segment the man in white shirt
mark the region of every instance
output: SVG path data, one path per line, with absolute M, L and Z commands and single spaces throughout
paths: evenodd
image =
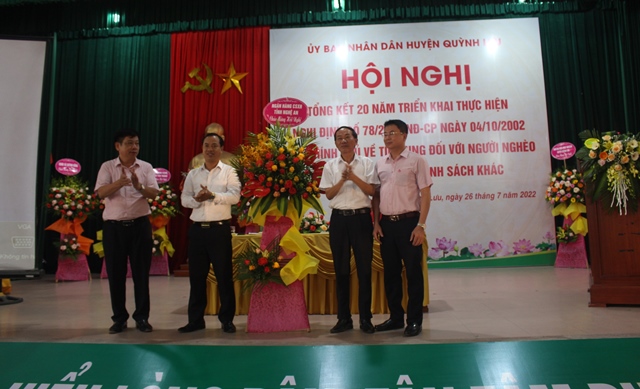
M 193 209 L 190 217 L 193 222 L 189 232 L 189 245 L 188 249 L 189 265 L 190 291 L 188 310 L 188 323 L 177 330 L 183 334 L 205 328 L 204 312 L 207 305 L 206 284 L 211 263 L 216 277 L 221 306 L 217 317 L 222 325 L 222 330 L 228 334 L 237 331 L 233 323 L 236 307 L 233 280 L 231 221 L 231 207 L 239 201 L 241 185 L 234 168 L 220 161 L 225 142 L 219 134 L 209 133 L 203 137 L 203 145 L 204 164 L 191 170 L 186 178 L 181 198 L 184 207 Z
M 352 248 L 355 259 L 359 284 L 358 297 L 359 303 L 360 329 L 366 333 L 374 333 L 375 329 L 371 322 L 372 276 L 371 270 L 373 251 L 373 225 L 371 215 L 371 197 L 375 192 L 375 186 L 379 183 L 375 170 L 375 163 L 368 158 L 359 156 L 354 152 L 357 145 L 357 134 L 352 127 L 342 126 L 334 134 L 335 145 L 340 152 L 340 156 L 328 162 L 324 167 L 320 187 L 330 201 L 329 205 L 331 209 L 330 245 L 334 263 L 338 304 L 338 322 L 329 332 L 338 333 L 353 329 L 350 306 L 350 261 Z

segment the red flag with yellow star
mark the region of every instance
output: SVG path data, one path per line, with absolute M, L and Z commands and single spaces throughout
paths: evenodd
M 181 178 L 180 172 L 187 172 L 189 163 L 194 156 L 202 152 L 202 139 L 206 126 L 214 121 L 224 127 L 225 143 L 224 150 L 231 152 L 244 141 L 247 132 L 260 132 L 268 125 L 262 116 L 263 107 L 269 102 L 269 27 L 263 27 L 199 32 L 192 32 L 173 34 L 171 42 L 170 124 L 169 169 L 174 187 L 178 188 Z M 172 219 L 169 232 L 176 251 L 173 268 L 186 261 L 186 235 L 188 223 L 187 216 Z

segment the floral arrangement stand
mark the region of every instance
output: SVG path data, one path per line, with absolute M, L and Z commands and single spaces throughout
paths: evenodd
M 576 169 L 569 169 L 565 167 L 557 170 L 551 174 L 549 186 L 546 191 L 545 199 L 553 208 L 551 212 L 553 216 L 564 216 L 562 227 L 557 227 L 556 239 L 557 243 L 557 250 L 555 267 L 562 268 L 586 268 L 588 263 L 584 239 L 588 231 L 587 219 L 581 215 L 586 212 L 585 199 L 585 183 L 581 173 Z
M 325 162 L 318 159 L 319 154 L 314 135 L 302 130 L 272 125 L 263 132 L 249 135 L 247 144 L 241 145 L 238 157 L 231 162 L 243 184 L 241 192 L 242 198 L 237 208 L 243 212 L 248 207 L 248 215 L 255 223 L 264 227 L 260 247 L 235 259 L 238 279 L 247 279 L 256 283 L 252 291 L 247 332 L 269 332 L 299 329 L 300 325 L 287 326 L 286 323 L 302 323 L 302 327 L 309 328 L 305 297 L 300 282 L 307 274 L 316 274 L 319 260 L 307 254 L 310 250 L 298 228 L 302 214 L 311 208 L 321 211 L 319 182 Z M 282 310 L 273 314 L 277 306 Z M 269 285 L 274 282 L 281 285 L 277 286 Z
M 256 284 L 252 290 L 247 321 L 247 332 L 255 332 L 259 333 L 304 330 L 310 331 L 310 327 L 302 282 L 298 280 L 286 286 L 273 282 L 269 282 L 265 284 Z M 265 249 L 273 240 L 280 236 L 284 236 L 293 225 L 293 221 L 287 217 L 281 217 L 267 216 L 261 240 L 261 249 Z M 294 257 L 296 253 L 285 254 L 281 251 L 281 257 L 286 260 Z
M 91 280 L 91 275 L 86 256 L 84 253 L 78 254 L 76 258 L 68 256 L 59 256 L 58 261 L 58 266 L 55 277 L 55 282 L 64 281 L 84 281 Z

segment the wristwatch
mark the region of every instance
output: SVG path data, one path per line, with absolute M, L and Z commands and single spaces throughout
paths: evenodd
M 140 184 L 140 188 L 137 190 L 140 192 L 145 190 L 145 186 L 142 184 Z
M 209 192 L 211 196 L 212 197 L 208 200 L 213 201 L 215 198 L 215 193 L 210 191 Z
M 423 223 L 418 223 L 417 226 L 423 228 L 423 230 L 426 229 L 426 225 Z

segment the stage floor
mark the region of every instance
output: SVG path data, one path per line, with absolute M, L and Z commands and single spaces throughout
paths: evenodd
M 588 308 L 588 269 L 528 268 L 456 269 L 430 270 L 431 302 L 421 334 L 414 338 L 404 338 L 401 331 L 365 334 L 357 329 L 340 334 L 328 333 L 337 319 L 332 315 L 310 315 L 311 331 L 259 334 L 246 332 L 246 316 L 236 316 L 237 334 L 223 334 L 215 316 L 207 316 L 207 330 L 186 334 L 179 334 L 176 329 L 186 323 L 186 309 L 189 287 L 187 278 L 155 276 L 151 278 L 152 307 L 150 321 L 154 328 L 153 333 L 140 333 L 130 319 L 128 331 L 114 335 L 108 334 L 110 307 L 107 281 L 103 279 L 81 282 L 55 283 L 52 276 L 13 282 L 13 296 L 24 298 L 23 303 L 0 306 L 0 388 L 25 389 L 83 389 L 98 384 L 105 389 L 188 387 L 213 388 L 434 388 L 502 385 L 499 389 L 546 389 L 535 385 L 565 389 L 556 385 L 596 389 L 640 389 L 640 307 Z M 128 282 L 128 306 L 133 309 L 132 283 Z M 375 314 L 374 323 L 381 323 L 387 316 Z

